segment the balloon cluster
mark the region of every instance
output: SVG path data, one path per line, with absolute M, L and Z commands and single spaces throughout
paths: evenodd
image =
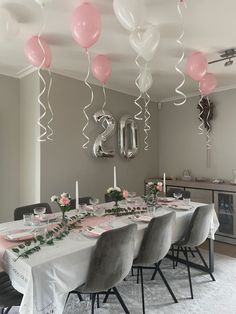
M 148 92 L 152 85 L 152 74 L 147 64 L 151 61 L 157 49 L 160 39 L 160 31 L 158 26 L 155 26 L 146 22 L 147 11 L 144 0 L 113 0 L 113 8 L 116 16 L 121 25 L 126 29 L 131 32 L 129 36 L 129 42 L 134 51 L 136 52 L 137 56 L 135 60 L 137 66 L 139 70 L 139 74 L 135 81 L 136 86 L 139 90 L 139 96 L 135 99 L 135 103 L 138 108 L 139 112 L 133 117 L 138 120 L 142 120 L 141 115 L 143 111 L 142 107 L 138 101 L 143 97 L 145 102 L 144 119 L 144 131 L 146 135 L 144 140 L 145 144 L 145 150 L 150 149 L 147 141 L 150 128 L 148 121 L 150 117 L 148 106 L 150 99 Z M 144 63 L 142 66 L 139 62 L 139 58 L 142 58 Z

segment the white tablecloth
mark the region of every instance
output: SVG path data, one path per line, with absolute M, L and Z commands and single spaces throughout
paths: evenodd
M 34 254 L 28 259 L 21 258 L 14 262 L 15 255 L 9 248 L 4 255 L 4 266 L 12 281 L 13 286 L 24 295 L 20 309 L 20 314 L 47 314 L 52 313 L 61 314 L 63 311 L 68 292 L 80 285 L 84 283 L 86 278 L 91 254 L 96 243 L 96 239 L 89 239 L 80 234 L 78 231 L 73 230 L 66 238 L 61 241 L 56 242 L 54 246 L 46 246 L 42 247 L 41 251 Z M 189 223 L 195 208 L 201 204 L 193 203 L 194 209 L 186 211 L 176 210 L 176 220 L 173 231 L 173 243 L 181 239 Z M 135 250 L 137 254 L 147 224 L 143 223 L 138 223 L 138 231 L 136 239 Z M 7 230 L 22 229 L 23 225 L 22 220 L 10 223 L 0 224 L 0 235 L 2 230 Z M 133 222 L 126 217 L 119 217 L 111 221 L 112 227 L 120 227 Z M 219 223 L 215 212 L 209 236 L 212 238 L 219 226 Z M 156 215 L 162 215 L 174 210 L 173 209 L 160 208 L 156 210 Z

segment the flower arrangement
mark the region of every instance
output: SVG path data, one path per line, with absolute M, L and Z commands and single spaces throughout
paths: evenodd
M 163 191 L 163 183 L 161 182 L 153 183 L 155 182 L 149 182 L 147 183 L 146 184 L 146 195 L 152 195 L 156 196 L 161 192 Z
M 59 206 L 62 212 L 63 216 L 63 220 L 65 220 L 65 212 L 70 211 L 71 207 L 70 202 L 71 202 L 71 198 L 69 193 L 64 193 L 66 192 L 62 193 L 60 197 L 55 195 L 54 194 L 51 198 L 51 202 L 56 202 Z
M 118 205 L 118 201 L 122 200 L 126 197 L 122 194 L 124 193 L 126 196 L 125 192 L 127 192 L 126 190 L 122 191 L 121 188 L 117 187 L 109 187 L 107 190 L 106 194 L 105 195 L 106 199 L 111 201 L 115 201 L 116 205 L 115 203 L 116 207 Z

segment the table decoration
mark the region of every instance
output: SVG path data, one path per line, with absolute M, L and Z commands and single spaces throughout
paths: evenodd
M 66 192 L 62 193 L 60 197 L 53 195 L 51 198 L 51 202 L 56 202 L 59 206 L 62 213 L 62 221 L 64 222 L 66 221 L 65 212 L 69 211 L 71 210 L 71 206 L 70 201 L 71 203 L 71 197 L 69 193 L 64 193 Z
M 25 258 L 29 258 L 29 256 L 41 250 L 42 245 L 54 245 L 55 240 L 61 240 L 68 235 L 71 230 L 77 228 L 78 216 L 75 215 L 67 219 L 66 222 L 62 222 L 56 225 L 50 230 L 46 231 L 45 235 L 44 236 L 40 234 L 37 235 L 37 231 L 35 229 L 35 236 L 31 239 L 27 239 L 17 246 L 12 248 L 11 250 L 18 255 L 14 261 L 17 261 L 20 257 Z
M 118 205 L 118 201 L 120 201 L 124 199 L 123 193 L 121 189 L 122 188 L 120 188 L 116 186 L 112 187 L 109 187 L 106 192 L 105 197 L 111 201 L 114 201 L 115 203 L 116 208 Z M 114 175 L 114 183 L 116 183 L 116 180 Z M 114 168 L 115 170 L 115 167 Z

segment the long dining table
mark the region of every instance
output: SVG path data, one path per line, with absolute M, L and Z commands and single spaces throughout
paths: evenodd
M 15 289 L 22 293 L 23 297 L 20 309 L 20 314 L 62 314 L 63 312 L 68 293 L 69 292 L 85 282 L 88 270 L 91 254 L 98 238 L 88 237 L 79 229 L 74 229 L 62 240 L 56 241 L 54 246 L 44 245 L 39 252 L 34 253 L 28 258 L 20 258 L 16 259 L 16 254 L 12 251 L 12 247 L 20 244 L 6 240 L 6 234 L 15 230 L 28 229 L 33 228 L 24 226 L 23 220 L 0 224 L 0 264 L 9 275 Z M 144 222 L 139 222 L 129 216 L 123 216 L 117 217 L 109 215 L 101 217 L 85 217 L 82 222 L 82 227 L 99 225 L 101 227 L 118 228 L 131 223 L 137 223 L 138 229 L 135 241 L 135 251 L 134 255 L 136 255 L 140 247 L 143 235 L 148 224 Z M 196 208 L 202 204 L 192 202 L 187 210 L 181 209 L 181 200 L 177 208 L 172 208 L 163 205 L 155 210 L 152 215 L 155 216 L 161 216 L 173 210 L 176 214 L 176 218 L 173 226 L 172 243 L 174 243 L 182 238 L 190 222 L 192 216 Z M 209 233 L 209 239 L 214 240 L 214 235 L 219 226 L 219 222 L 215 211 Z M 112 207 L 114 203 L 106 203 L 105 207 Z M 74 215 L 75 211 L 71 210 L 68 215 Z

